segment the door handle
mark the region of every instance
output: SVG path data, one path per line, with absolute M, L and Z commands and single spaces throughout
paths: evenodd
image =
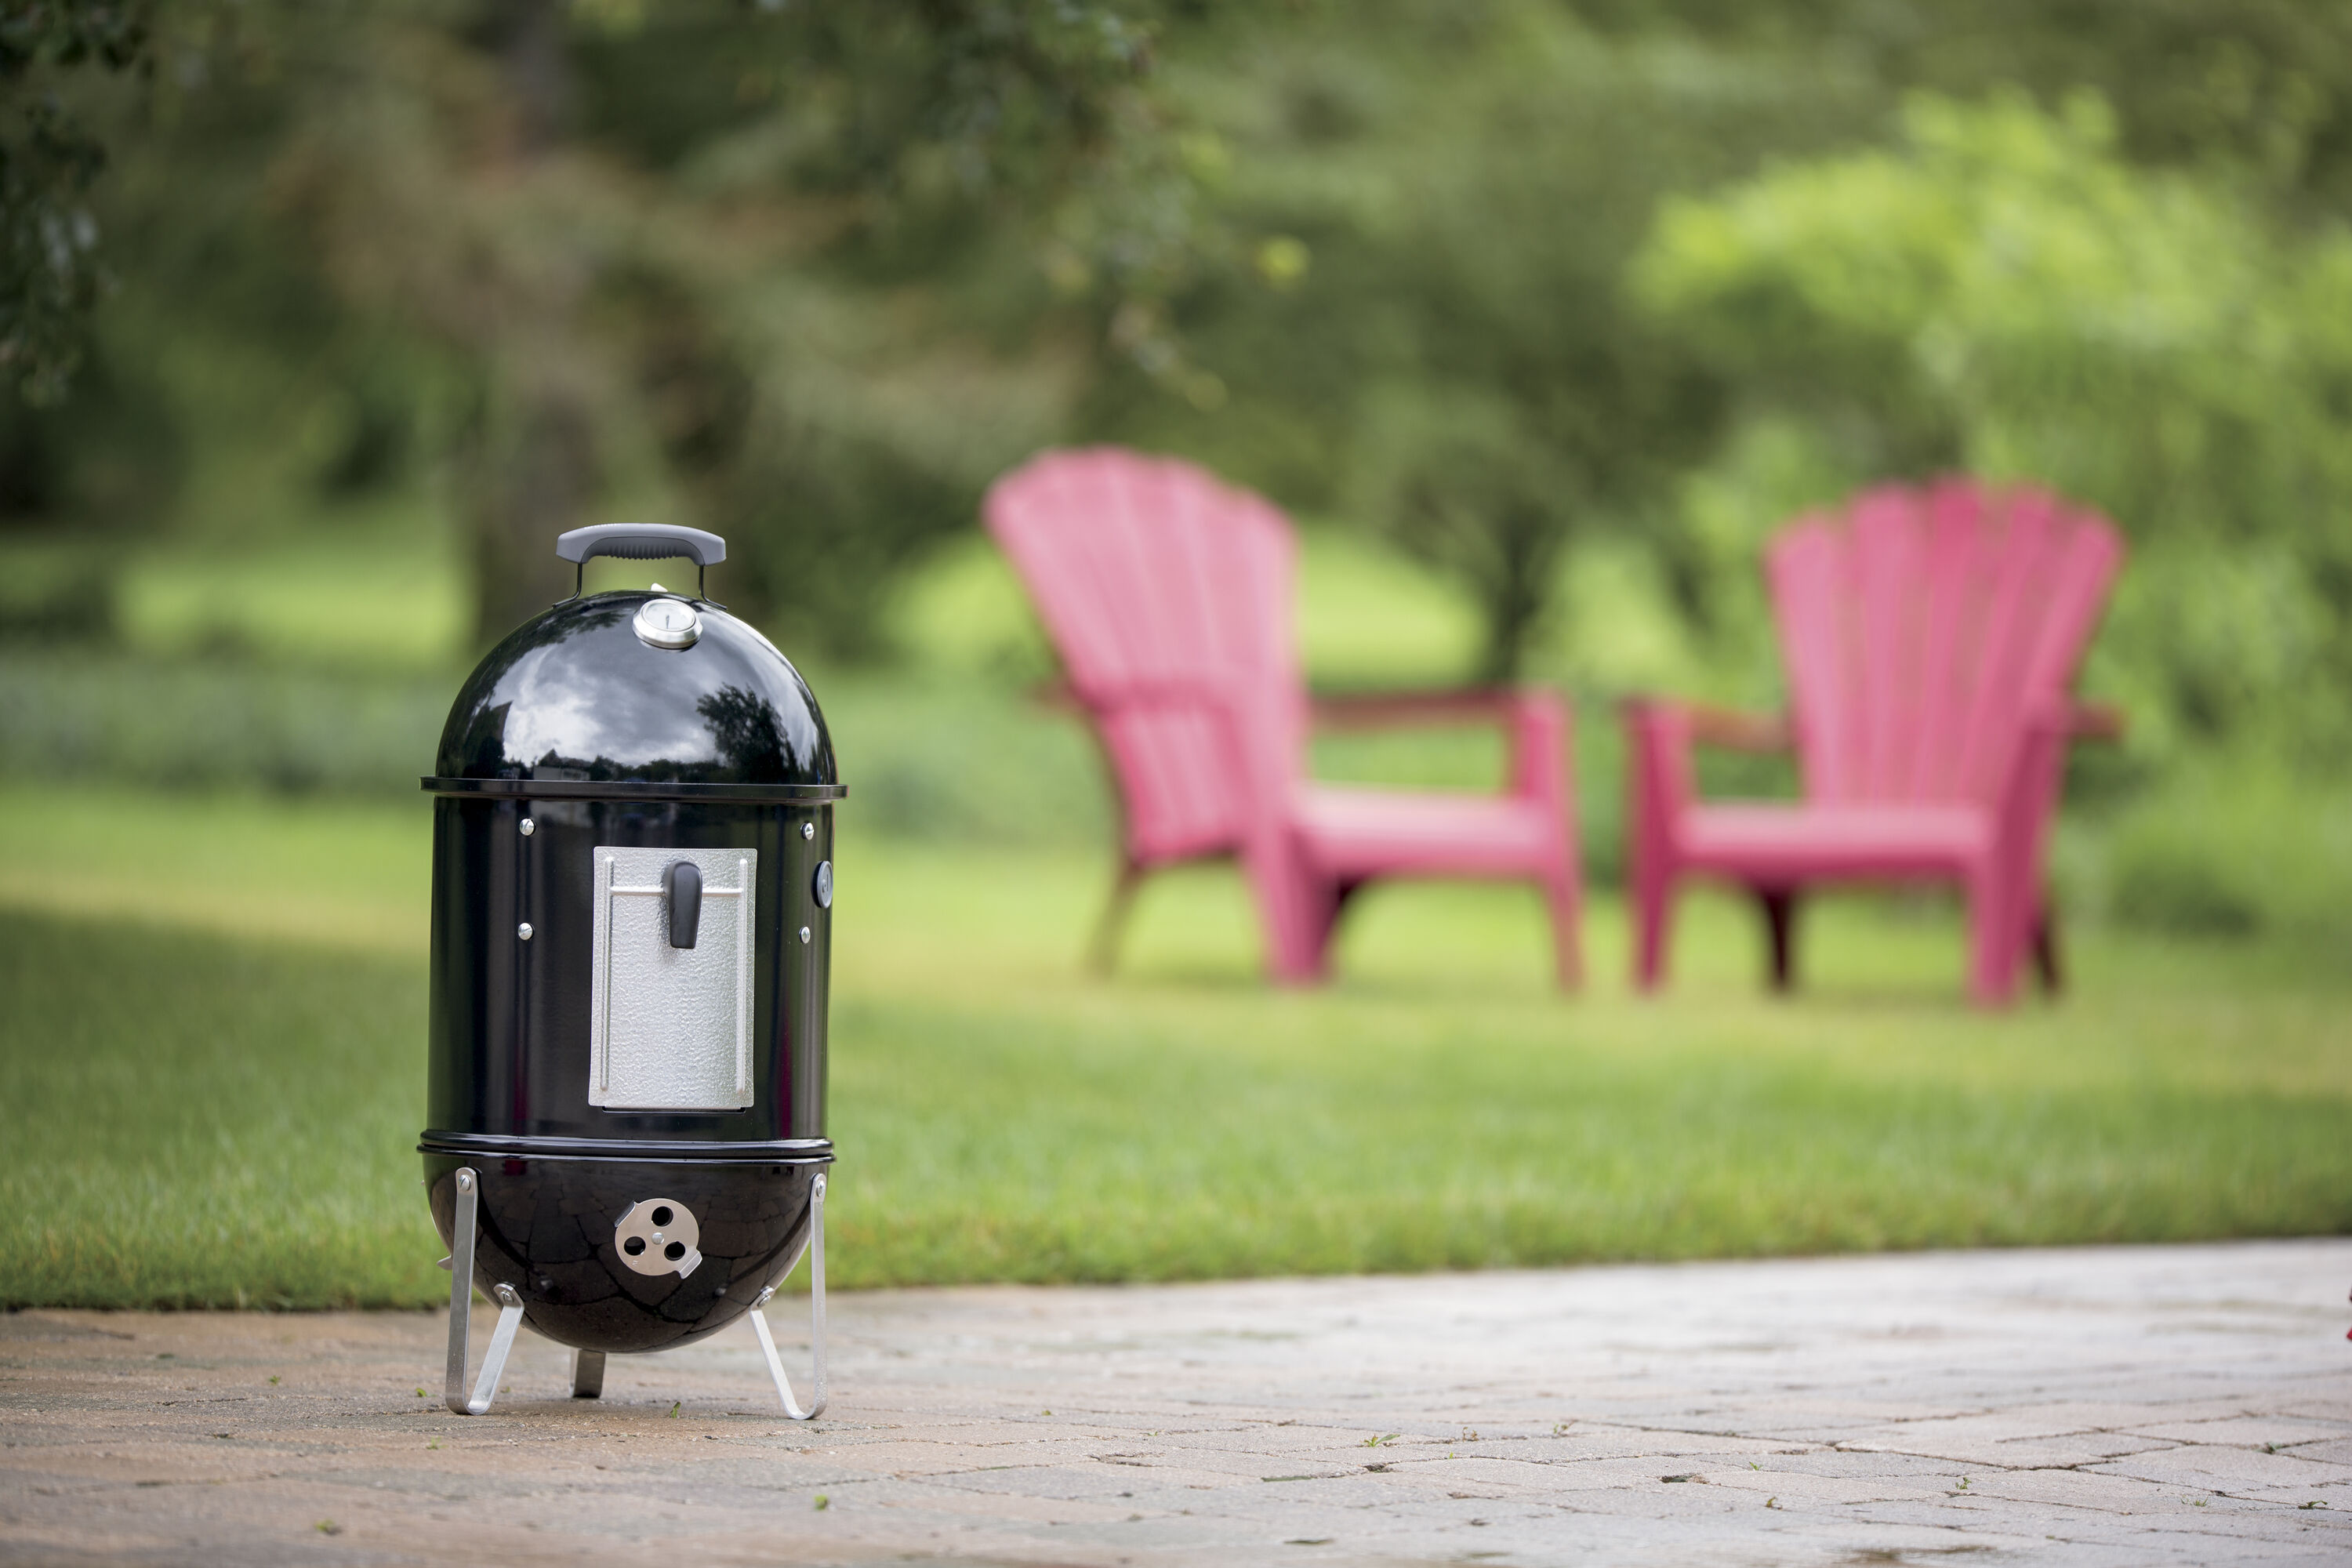
M 664 873 L 664 891 L 667 911 L 669 945 L 677 949 L 693 949 L 697 943 L 703 889 L 699 869 L 690 861 L 671 862 Z

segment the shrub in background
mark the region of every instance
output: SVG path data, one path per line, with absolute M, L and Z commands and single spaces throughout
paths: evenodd
M 2330 781 L 2316 781 L 2271 761 L 2240 758 L 2207 761 L 2162 782 L 2121 813 L 2095 858 L 2096 895 L 2110 917 L 2128 925 L 2189 937 L 2250 938 L 2335 945 L 2352 939 L 2352 805 Z
M 1759 414 L 1801 428 L 1855 475 L 1916 475 L 1944 468 L 2045 483 L 2110 512 L 2135 550 L 2094 659 L 2091 682 L 2135 709 L 2135 746 L 2163 754 L 2188 742 L 2264 731 L 2352 742 L 2352 455 L 2339 411 L 2352 405 L 2352 232 L 2340 224 L 2288 226 L 2224 179 L 2134 168 L 2120 156 L 2114 119 L 2101 99 L 2079 93 L 2056 113 L 2011 92 L 1972 104 L 1926 96 L 1911 100 L 1897 145 L 1776 167 L 1717 195 L 1670 199 L 1632 274 L 1635 297 L 1718 365 Z

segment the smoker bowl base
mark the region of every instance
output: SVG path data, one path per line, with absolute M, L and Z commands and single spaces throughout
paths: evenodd
M 484 1293 L 503 1283 L 519 1293 L 528 1327 L 568 1348 L 628 1353 L 677 1347 L 713 1334 L 748 1311 L 765 1288 L 781 1285 L 806 1245 L 813 1185 L 833 1159 L 830 1144 L 746 1158 L 742 1147 L 713 1146 L 719 1157 L 636 1156 L 626 1143 L 610 1143 L 596 1154 L 546 1154 L 528 1146 L 503 1151 L 448 1147 L 445 1138 L 430 1134 L 423 1149 L 428 1201 L 439 1235 L 454 1243 L 457 1170 L 477 1172 L 478 1216 L 472 1268 Z M 698 1260 L 685 1273 L 644 1273 L 618 1249 L 617 1225 L 636 1203 L 652 1197 L 677 1201 L 699 1221 Z
M 501 1310 L 478 1375 L 468 1392 L 467 1375 L 480 1190 L 478 1172 L 464 1166 L 452 1173 L 451 1299 L 444 1398 L 454 1414 L 487 1415 L 495 1398 L 515 1334 L 524 1317 L 523 1299 L 511 1285 L 500 1281 L 491 1288 Z M 825 1280 L 823 1208 L 827 1178 L 820 1169 L 811 1184 L 803 1247 L 812 1264 L 811 1340 L 814 1367 L 812 1402 L 804 1411 L 797 1402 L 763 1310 L 776 1293 L 773 1284 L 763 1287 L 746 1310 L 786 1416 L 801 1422 L 821 1415 L 828 1399 L 825 1351 Z M 607 1352 L 582 1348 L 575 1352 L 572 1384 L 573 1397 L 600 1397 Z M 797 1251 L 782 1271 L 787 1277 L 801 1257 Z

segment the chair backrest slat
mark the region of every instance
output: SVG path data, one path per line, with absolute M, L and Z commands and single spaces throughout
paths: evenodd
M 2036 706 L 2062 697 L 2070 687 L 2123 555 L 2113 524 L 2030 487 L 2003 490 L 1952 479 L 1923 490 L 1886 486 L 1856 497 L 1841 518 L 1810 514 L 1784 529 L 1769 548 L 1768 572 L 1789 679 L 1807 796 L 1822 803 L 1995 801 Z
M 984 521 L 1024 583 L 1082 700 L 1158 683 L 1219 681 L 1249 698 L 1236 712 L 1164 700 L 1097 706 L 1101 738 L 1120 779 L 1130 852 L 1152 859 L 1236 847 L 1246 830 L 1254 774 L 1296 773 L 1304 743 L 1304 695 L 1290 635 L 1297 544 L 1286 520 L 1265 499 L 1224 485 L 1196 465 L 1114 448 L 1049 451 L 996 481 L 984 502 Z
M 1937 486 L 1928 501 L 1926 602 L 1919 679 L 1920 715 L 1903 794 L 1912 799 L 1950 798 L 1960 794 L 1962 732 L 1980 629 L 1979 597 L 1974 582 L 1986 544 L 1980 527 L 1982 492 L 1971 485 Z
M 1922 668 L 1920 640 L 1925 629 L 1923 542 L 1916 497 L 1900 490 L 1880 490 L 1863 497 L 1851 510 L 1847 589 L 1855 605 L 1851 689 L 1861 718 L 1852 741 L 1851 776 L 1856 794 L 1882 799 L 1902 789 L 1916 726 L 1906 722 L 1906 710 L 1916 705 Z

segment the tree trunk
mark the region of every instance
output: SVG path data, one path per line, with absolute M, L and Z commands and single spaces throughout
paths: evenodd
M 600 480 L 594 379 L 578 361 L 584 272 L 559 267 L 553 272 L 572 286 L 547 287 L 547 277 L 507 279 L 497 340 L 481 345 L 487 394 L 467 463 L 466 520 L 473 534 L 477 643 L 488 647 L 571 591 L 574 574 L 553 554 L 557 534 L 589 521 Z M 493 12 L 501 71 L 512 113 L 505 152 L 520 182 L 562 142 L 571 95 L 571 70 L 563 39 L 565 0 L 507 0 Z
M 1566 542 L 1567 521 L 1538 503 L 1521 501 L 1509 504 L 1491 524 L 1493 552 L 1488 576 L 1479 586 L 1485 634 L 1475 678 L 1479 684 L 1507 685 L 1518 680 L 1530 642 L 1549 606 L 1555 574 Z
M 593 419 L 583 400 L 558 385 L 542 384 L 513 389 L 511 429 L 501 431 L 497 418 L 481 437 L 467 512 L 473 538 L 477 645 L 487 647 L 571 591 L 575 574 L 553 553 L 556 535 L 586 521 L 594 486 L 596 465 Z

